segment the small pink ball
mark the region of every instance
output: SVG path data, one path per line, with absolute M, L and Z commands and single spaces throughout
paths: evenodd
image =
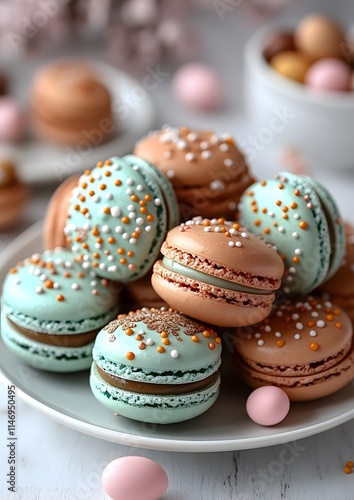
M 311 88 L 318 91 L 347 91 L 350 89 L 350 85 L 352 72 L 349 66 L 344 61 L 333 58 L 326 58 L 318 61 L 311 65 L 305 76 L 304 82 Z
M 275 386 L 264 386 L 258 388 L 251 393 L 246 402 L 246 410 L 249 417 L 257 424 L 265 426 L 270 426 L 275 425 L 284 420 L 288 413 L 290 408 L 290 402 L 286 393 L 281 389 Z
M 168 486 L 168 478 L 165 472 L 161 466 L 152 460 L 141 456 L 126 456 L 114 460 L 107 465 L 102 474 L 102 482 L 104 491 L 114 500 L 156 500 L 162 497 Z
M 202 111 L 212 111 L 216 110 L 221 106 L 223 93 L 221 80 L 216 72 L 212 69 L 205 65 L 195 63 L 191 63 L 183 66 L 175 73 L 172 84 L 173 90 L 177 98 L 186 106 Z
M 0 100 L 0 141 L 7 142 L 17 142 L 22 138 L 24 130 L 24 117 L 22 109 L 18 102 L 12 98 L 8 97 L 2 97 Z

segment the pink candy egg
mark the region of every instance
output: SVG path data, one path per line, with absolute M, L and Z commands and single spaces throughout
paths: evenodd
M 183 104 L 192 108 L 202 111 L 212 111 L 218 109 L 222 102 L 222 86 L 220 78 L 214 70 L 205 65 L 193 63 L 195 64 L 186 64 L 179 69 L 174 76 L 172 84 L 175 95 Z
M 0 100 L 0 141 L 7 142 L 16 142 L 22 138 L 24 130 L 24 117 L 23 112 L 20 106 L 17 101 L 9 97 L 2 97 Z
M 286 393 L 281 389 L 275 386 L 264 386 L 258 388 L 251 393 L 246 402 L 246 410 L 249 417 L 257 424 L 265 426 L 270 426 L 275 425 L 284 420 L 288 413 L 290 408 L 290 402 Z
M 311 88 L 318 91 L 347 91 L 350 89 L 350 85 L 352 72 L 349 66 L 344 61 L 334 58 L 325 58 L 316 62 L 310 67 L 305 76 L 305 83 Z
M 141 456 L 125 456 L 108 463 L 102 474 L 102 482 L 104 490 L 113 500 L 156 500 L 162 497 L 166 490 L 168 485 L 168 478 L 165 472 L 161 466 L 152 460 Z

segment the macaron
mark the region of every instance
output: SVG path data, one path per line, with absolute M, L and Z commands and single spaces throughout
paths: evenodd
M 240 214 L 240 223 L 275 246 L 284 260 L 285 270 L 282 289 L 287 294 L 307 294 L 335 274 L 339 267 L 343 257 L 345 247 L 343 222 L 337 205 L 331 194 L 316 180 L 307 176 L 283 172 L 269 180 L 255 183 L 242 196 L 239 208 Z
M 28 186 L 18 180 L 16 172 L 16 167 L 11 159 L 3 158 L 5 159 L 0 159 L 0 231 L 8 229 L 19 221 L 25 209 L 29 196 L 29 190 Z
M 66 237 L 64 233 L 64 229 L 67 222 L 69 206 L 69 202 L 74 195 L 73 190 L 77 187 L 80 176 L 78 175 L 73 175 L 60 184 L 51 197 L 46 211 L 43 232 L 44 247 L 47 249 L 52 249 L 66 246 Z
M 125 315 L 120 315 L 99 332 L 93 350 L 93 362 L 90 377 L 91 390 L 99 402 L 118 415 L 139 421 L 160 424 L 167 424 L 185 421 L 201 415 L 212 406 L 218 397 L 220 382 L 219 368 L 221 361 L 221 340 L 215 332 L 208 327 L 171 309 L 152 309 L 144 308 Z
M 218 135 L 211 131 L 205 131 L 193 130 L 186 127 L 174 128 L 166 126 L 159 130 L 151 133 L 137 142 L 133 153 L 150 161 L 170 180 L 174 188 L 178 202 L 182 220 L 187 220 L 198 215 L 205 217 L 224 217 L 234 219 L 238 201 L 242 193 L 253 181 L 243 155 L 230 134 Z
M 58 144 L 71 145 L 87 144 L 93 146 L 99 145 L 116 131 L 117 124 L 114 122 L 111 109 L 111 98 L 109 90 L 89 64 L 84 61 L 76 61 L 65 60 L 52 63 L 40 69 L 34 78 L 30 93 L 30 102 L 32 123 L 34 132 L 42 139 Z
M 345 223 L 345 254 L 338 270 L 332 278 L 324 283 L 319 289 L 320 292 L 328 293 L 330 298 L 337 304 L 345 310 L 354 324 L 354 226 L 350 223 Z
M 35 368 L 55 372 L 72 372 L 88 369 L 92 362 L 91 352 L 96 334 L 105 325 L 116 316 L 119 310 L 118 287 L 107 280 L 98 278 L 93 271 L 88 272 L 83 269 L 81 263 L 66 249 L 55 249 L 31 256 L 10 270 L 4 282 L 2 294 L 1 321 L 1 333 L 5 345 L 23 361 Z
M 71 246 L 73 252 L 84 259 L 83 266 L 87 269 L 92 267 L 100 276 L 125 283 L 138 279 L 148 272 L 158 257 L 160 248 L 168 229 L 179 223 L 179 217 L 176 199 L 171 184 L 154 166 L 147 161 L 129 154 L 123 158 L 113 157 L 104 162 L 99 162 L 95 168 L 88 170 L 81 176 L 75 193 L 69 204 L 67 224 L 64 229 L 67 244 Z
M 255 388 L 262 386 L 273 385 L 285 391 L 291 401 L 303 401 L 321 398 L 339 390 L 352 381 L 354 376 L 354 357 L 352 324 L 347 314 L 340 308 L 331 302 L 309 296 L 294 298 L 276 306 L 269 317 L 259 324 L 245 329 L 237 329 L 234 336 L 235 360 L 242 377 L 250 387 Z
M 244 326 L 256 323 L 267 316 L 271 311 L 276 291 L 280 287 L 284 269 L 283 261 L 273 248 L 235 223 L 221 219 L 204 219 L 199 217 L 173 228 L 168 234 L 161 248 L 163 259 L 156 262 L 153 268 L 152 285 L 161 298 L 172 307 L 193 318 L 218 326 Z

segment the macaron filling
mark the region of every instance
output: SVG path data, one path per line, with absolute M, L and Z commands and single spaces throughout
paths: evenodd
M 162 260 L 162 265 L 167 269 L 178 274 L 185 276 L 194 280 L 202 282 L 216 287 L 223 288 L 233 291 L 239 292 L 261 294 L 273 294 L 273 291 L 263 290 L 246 286 L 238 283 L 236 283 L 201 272 L 186 266 L 164 256 Z

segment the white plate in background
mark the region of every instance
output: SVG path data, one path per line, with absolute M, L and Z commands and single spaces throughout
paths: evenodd
M 168 451 L 195 452 L 214 452 L 258 448 L 287 442 L 307 437 L 328 430 L 354 418 L 354 385 L 350 384 L 345 388 L 333 395 L 313 402 L 292 403 L 289 415 L 281 424 L 273 427 L 262 427 L 252 422 L 246 414 L 245 405 L 249 390 L 238 378 L 230 361 L 228 342 L 224 342 L 221 393 L 213 407 L 201 416 L 187 422 L 168 425 L 158 425 L 142 423 L 116 416 L 102 405 L 92 396 L 88 383 L 88 372 L 73 374 L 56 374 L 37 371 L 21 363 L 4 345 L 0 339 L 0 374 L 17 387 L 17 394 L 31 405 L 59 422 L 73 429 L 98 438 L 134 447 Z M 41 236 L 42 224 L 36 224 L 27 230 L 10 244 L 2 254 L 0 261 L 0 285 L 3 281 L 9 268 L 22 259 L 42 249 Z
M 18 165 L 18 175 L 25 182 L 38 184 L 43 183 L 59 183 L 70 175 L 81 172 L 88 168 L 93 167 L 97 161 L 104 160 L 113 155 L 121 156 L 131 152 L 136 141 L 154 127 L 155 121 L 155 108 L 149 90 L 144 88 L 143 84 L 114 67 L 101 62 L 79 57 L 75 59 L 85 60 L 89 65 L 93 67 L 99 78 L 107 87 L 111 93 L 113 113 L 113 118 L 117 124 L 119 132 L 116 136 L 100 145 L 90 147 L 89 142 L 87 150 L 82 151 L 74 147 L 57 146 L 47 142 L 32 138 L 14 146 L 0 144 L 0 154 L 8 153 L 14 157 Z M 34 75 L 38 69 L 49 61 L 35 62 L 37 63 L 25 62 L 9 68 L 9 72 L 12 77 L 15 95 L 26 105 L 28 98 L 28 90 Z

